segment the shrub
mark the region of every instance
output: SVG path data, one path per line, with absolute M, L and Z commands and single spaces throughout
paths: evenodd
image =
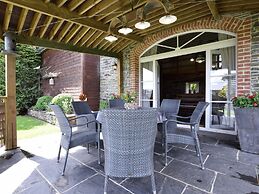
M 108 108 L 108 101 L 106 100 L 101 100 L 100 102 L 99 109 L 102 110 Z
M 43 96 L 41 97 L 37 100 L 36 106 L 35 104 L 34 108 L 35 110 L 39 110 L 44 111 L 48 110 L 49 107 L 48 106 L 51 102 L 53 98 L 54 97 L 48 96 Z
M 52 99 L 51 104 L 55 104 L 60 106 L 63 109 L 64 113 L 69 114 L 73 113 L 71 104 L 72 100 L 72 97 L 68 95 L 64 94 L 60 94 L 56 96 Z
M 27 110 L 31 107 L 36 103 L 37 99 L 41 94 L 39 85 L 40 71 L 34 68 L 41 64 L 41 56 L 39 52 L 36 47 L 25 45 L 17 44 L 17 48 L 16 69 L 16 105 L 18 114 L 26 114 Z M 5 70 L 4 55 L 0 55 L 0 96 L 6 96 L 5 79 Z M 3 50 L 4 45 L 0 42 L 0 50 Z

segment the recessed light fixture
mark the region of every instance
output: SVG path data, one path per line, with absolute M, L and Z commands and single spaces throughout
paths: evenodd
M 190 61 L 193 62 L 194 62 L 194 58 L 191 58 Z
M 127 27 L 122 27 L 124 28 L 121 28 L 117 31 L 120 33 L 126 35 L 134 31 L 132 29 Z
M 112 35 L 109 35 L 105 37 L 105 41 L 106 40 L 110 42 L 114 42 L 114 41 L 118 40 L 118 38 Z
M 147 29 L 149 26 L 150 28 L 150 23 L 145 21 L 141 21 L 137 23 L 136 22 L 135 27 L 138 29 L 142 29 L 140 30 Z

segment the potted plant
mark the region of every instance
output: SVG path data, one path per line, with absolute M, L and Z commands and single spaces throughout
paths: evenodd
M 259 154 L 259 100 L 259 93 L 253 93 L 255 94 L 235 97 L 232 100 L 234 108 L 236 123 L 241 150 L 251 153 Z
M 124 93 L 123 93 L 121 97 L 125 102 L 125 108 L 128 109 L 134 109 L 138 108 L 138 103 L 136 102 L 137 96 L 136 92 L 132 91 L 128 91 Z

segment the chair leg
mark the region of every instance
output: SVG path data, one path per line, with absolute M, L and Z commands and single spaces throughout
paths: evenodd
M 107 194 L 107 186 L 109 178 L 108 175 L 105 175 L 105 179 L 104 188 L 104 194 Z
M 165 166 L 167 166 L 167 159 L 168 145 L 166 139 L 165 140 L 165 145 L 164 143 L 165 147 Z
M 156 187 L 155 182 L 154 173 L 152 173 L 151 176 L 151 181 L 153 194 L 156 194 Z
M 195 133 L 195 140 L 196 144 L 197 154 L 199 157 L 201 165 L 201 168 L 204 169 L 204 166 L 201 152 L 200 148 L 200 144 L 199 139 L 197 133 Z
M 58 153 L 57 161 L 59 164 L 61 150 L 61 145 L 60 145 Z
M 100 166 L 101 162 L 100 149 L 100 142 L 99 140 L 97 144 L 98 156 L 98 163 Z
M 90 144 L 88 142 L 87 146 L 87 150 L 88 154 L 90 153 L 89 151 L 90 149 L 90 145 L 89 147 Z
M 66 153 L 64 165 L 62 173 L 62 176 L 64 176 L 66 166 L 68 157 L 69 149 L 68 149 Z

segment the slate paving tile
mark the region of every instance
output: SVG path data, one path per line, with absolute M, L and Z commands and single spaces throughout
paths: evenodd
M 159 172 L 165 167 L 165 157 L 161 155 L 155 154 L 154 155 L 154 169 Z M 167 157 L 167 162 L 169 163 L 172 159 L 173 158 Z
M 187 187 L 183 194 L 207 194 L 207 192 L 202 191 L 190 186 L 187 186 Z
M 227 176 L 226 175 L 218 174 L 216 179 L 213 191 L 213 194 L 259 194 L 259 186 L 256 186 L 246 181 L 243 181 L 239 179 Z
M 256 165 L 259 165 L 259 155 L 257 154 L 253 154 L 241 151 L 240 150 L 238 157 L 239 161 L 244 163 Z
M 168 152 L 168 156 L 181 160 L 189 162 L 195 164 L 200 165 L 200 161 L 198 155 L 197 157 L 196 152 L 186 150 L 175 147 L 174 147 Z M 202 154 L 203 160 L 206 158 L 207 154 Z
M 67 194 L 90 194 L 103 194 L 104 190 L 104 183 L 105 179 L 103 175 L 98 174 L 90 178 L 85 181 L 81 182 L 80 184 L 73 188 L 63 193 Z M 129 194 L 130 192 L 126 190 L 122 187 L 116 184 L 109 180 L 107 187 L 107 193 L 112 194 Z
M 216 138 L 210 137 L 203 135 L 199 135 L 200 144 L 201 143 L 215 145 L 218 140 Z
M 18 150 L 10 151 L 7 153 L 6 153 L 0 157 L 0 174 L 2 173 L 10 167 L 18 162 L 24 158 L 25 158 L 24 154 L 22 153 L 20 149 L 16 149 Z
M 49 182 L 56 187 L 58 191 L 62 192 L 70 188 L 76 184 L 93 175 L 97 173 L 95 171 L 76 161 L 74 159 L 68 158 L 67 166 L 66 169 L 65 174 L 63 177 L 61 174 L 63 168 L 64 160 L 60 161 L 60 163 L 56 163 L 56 160 L 52 160 L 45 163 L 41 164 L 38 167 L 39 171 L 46 177 Z
M 215 173 L 211 171 L 205 169 L 203 170 L 199 167 L 180 161 L 174 160 L 161 172 L 163 173 L 170 176 L 187 183 L 190 184 L 207 191 L 210 191 L 213 180 L 215 176 Z
M 155 173 L 156 192 L 160 194 L 177 193 L 181 193 L 185 186 L 186 185 L 182 183 L 170 178 L 163 175 L 159 173 Z M 151 179 L 150 176 L 149 177 L 137 178 L 132 178 L 128 179 L 124 182 L 121 184 L 131 191 L 136 194 L 148 194 L 152 193 Z
M 240 149 L 240 146 L 238 141 L 228 140 L 219 140 L 217 144 L 217 146 L 222 146 L 236 149 Z
M 238 151 L 239 150 L 226 147 L 216 146 L 204 144 L 201 144 L 201 152 L 205 154 L 219 156 L 217 157 L 224 158 L 231 160 L 236 161 L 237 153 Z M 195 151 L 195 150 L 194 146 L 190 145 L 188 145 L 187 149 L 189 149 Z
M 215 156 L 212 156 L 208 158 L 205 164 L 205 167 L 230 176 L 240 179 L 244 181 L 247 181 L 253 184 L 256 184 L 256 176 L 255 167 L 252 165 L 248 165 L 240 163 L 240 162 L 219 158 Z

